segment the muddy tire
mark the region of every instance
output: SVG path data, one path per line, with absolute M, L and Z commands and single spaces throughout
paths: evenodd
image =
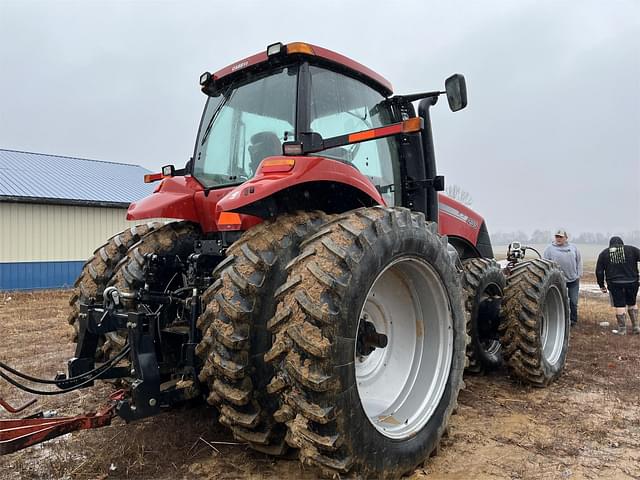
M 161 227 L 163 223 L 153 222 L 147 224 L 134 226 L 119 233 L 110 238 L 107 242 L 95 250 L 91 258 L 85 263 L 79 276 L 74 284 L 74 288 L 69 299 L 70 312 L 67 319 L 69 324 L 74 327 L 74 343 L 77 339 L 79 326 L 78 321 L 80 303 L 86 303 L 101 302 L 103 291 L 112 277 L 118 264 L 126 255 L 130 247 L 139 241 L 143 237 Z M 107 337 L 100 342 L 100 348 L 97 353 L 97 359 L 102 360 L 109 357 L 116 345 Z
M 328 476 L 351 474 L 365 478 L 396 478 L 412 470 L 435 452 L 456 403 L 464 371 L 466 334 L 459 277 L 447 252 L 446 239 L 437 235 L 436 224 L 427 224 L 423 215 L 403 208 L 374 207 L 352 211 L 336 217 L 303 243 L 300 255 L 289 265 L 287 282 L 277 291 L 278 309 L 268 325 L 276 340 L 264 359 L 274 365 L 277 373 L 267 388 L 271 392 L 280 392 L 282 404 L 273 417 L 288 426 L 287 442 L 299 449 L 301 462 L 319 467 Z
M 278 408 L 278 398 L 266 392 L 266 386 L 273 374 L 273 368 L 263 362 L 263 355 L 271 346 L 271 335 L 265 324 L 274 315 L 276 308 L 275 291 L 286 279 L 285 266 L 299 253 L 299 245 L 303 238 L 317 230 L 326 220 L 327 216 L 320 212 L 299 212 L 261 223 L 248 231 L 227 250 L 227 257 L 214 271 L 214 284 L 203 294 L 203 312 L 198 321 L 198 327 L 203 333 L 203 339 L 196 351 L 205 363 L 199 379 L 210 387 L 209 403 L 216 405 L 220 411 L 220 422 L 231 429 L 236 439 L 248 442 L 253 449 L 275 455 L 284 454 L 287 448 L 284 439 L 286 427 L 273 421 L 273 412 Z
M 537 387 L 544 387 L 558 377 L 564 368 L 569 342 L 569 303 L 567 289 L 562 272 L 555 263 L 540 258 L 515 265 L 507 279 L 507 284 L 501 310 L 502 321 L 500 328 L 503 357 L 512 375 L 516 378 Z
M 148 254 L 156 254 L 162 256 L 170 256 L 174 255 L 180 257 L 184 260 L 194 251 L 195 241 L 203 236 L 198 225 L 188 222 L 180 221 L 165 224 L 146 235 L 130 248 L 125 256 L 119 263 L 113 276 L 108 285 L 117 287 L 120 292 L 131 292 L 143 287 L 146 281 L 144 269 Z M 182 278 L 174 278 L 174 272 L 166 272 L 166 275 L 160 277 L 157 281 L 160 285 L 152 285 L 152 289 L 164 289 L 169 288 L 169 282 L 181 282 Z M 132 300 L 121 299 L 123 310 L 133 310 L 137 307 Z
M 463 261 L 463 285 L 467 330 L 470 340 L 466 350 L 468 364 L 465 372 L 478 374 L 498 368 L 502 363 L 501 346 L 499 337 L 500 307 L 506 283 L 506 278 L 495 260 L 483 258 L 471 258 Z

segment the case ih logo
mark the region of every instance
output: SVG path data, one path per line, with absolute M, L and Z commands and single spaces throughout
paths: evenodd
M 233 72 L 245 67 L 248 65 L 248 61 L 244 61 L 242 62 L 237 64 L 233 66 L 232 65 L 231 71 Z
M 476 220 L 470 217 L 451 206 L 444 204 L 440 203 L 439 209 L 444 212 L 463 221 L 475 229 L 479 226 Z

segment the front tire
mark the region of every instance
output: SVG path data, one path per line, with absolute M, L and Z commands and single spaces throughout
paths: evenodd
M 507 280 L 507 284 L 501 311 L 502 322 L 500 327 L 503 356 L 512 375 L 516 378 L 537 387 L 547 386 L 561 374 L 565 364 L 569 341 L 569 302 L 567 290 L 562 272 L 555 263 L 540 258 L 516 264 Z
M 278 309 L 268 325 L 276 337 L 274 345 L 264 358 L 275 365 L 277 373 L 268 388 L 282 393 L 282 406 L 274 416 L 289 428 L 288 442 L 299 449 L 302 462 L 318 466 L 329 476 L 351 473 L 368 478 L 396 478 L 412 470 L 435 451 L 453 410 L 461 387 L 465 358 L 465 326 L 458 275 L 447 252 L 445 239 L 436 235 L 436 224 L 426 224 L 424 216 L 402 208 L 372 207 L 349 212 L 338 217 L 304 242 L 301 253 L 290 265 L 287 283 L 280 289 Z

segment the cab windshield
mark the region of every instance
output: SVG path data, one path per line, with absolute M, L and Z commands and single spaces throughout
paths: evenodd
M 253 177 L 261 161 L 268 156 L 282 155 L 282 142 L 295 140 L 296 97 L 298 66 L 289 66 L 260 77 L 254 77 L 248 82 L 232 85 L 223 90 L 216 96 L 209 97 L 205 108 L 197 141 L 193 175 L 207 188 L 239 184 Z

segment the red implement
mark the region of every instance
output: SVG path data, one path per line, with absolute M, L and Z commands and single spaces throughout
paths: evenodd
M 18 413 L 23 410 L 34 404 L 37 400 L 35 398 L 29 401 L 23 405 L 19 407 L 13 407 L 2 398 L 0 398 L 0 406 L 1 406 L 10 413 Z
M 22 449 L 77 430 L 99 428 L 109 425 L 114 416 L 115 402 L 97 412 L 73 417 L 34 418 L 12 419 L 0 419 L 0 455 L 12 453 Z M 122 398 L 123 392 L 119 391 L 109 397 L 113 401 Z

